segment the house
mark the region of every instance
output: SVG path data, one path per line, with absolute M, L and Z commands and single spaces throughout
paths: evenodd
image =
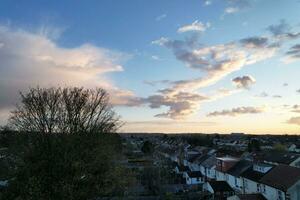
M 268 200 L 261 194 L 237 194 L 239 195 L 235 195 L 227 198 L 227 200 Z
M 187 171 L 189 172 L 184 172 L 184 176 L 186 180 L 186 184 L 191 185 L 195 185 L 204 183 L 204 178 L 200 171 Z
M 194 171 L 201 171 L 200 164 L 204 161 L 210 157 L 211 156 L 207 154 L 203 154 L 195 158 L 192 162 L 193 163 L 189 163 L 189 165 L 193 172 Z
M 209 157 L 200 164 L 200 168 L 201 172 L 202 173 L 206 180 L 215 180 L 216 178 L 216 171 L 215 171 L 217 160 L 215 155 L 213 155 Z
M 272 164 L 275 165 L 281 164 L 288 165 L 296 167 L 300 167 L 300 154 L 288 152 L 277 152 L 269 151 L 262 156 L 262 160 L 266 163 Z
M 288 148 L 288 151 L 291 152 L 295 152 L 299 153 L 300 151 L 300 146 L 295 144 L 291 144 Z
M 211 182 L 206 182 L 203 187 L 204 190 L 207 191 L 212 194 L 212 198 L 215 199 L 225 199 L 230 196 L 232 196 L 234 195 L 234 191 L 229 185 L 226 181 L 209 181 Z
M 186 172 L 190 171 L 189 167 L 187 166 L 181 165 L 176 163 L 175 172 L 178 174 L 184 174 L 184 172 Z
M 234 165 L 238 162 L 238 159 L 233 157 L 227 156 L 223 157 L 217 157 L 216 160 L 217 158 L 216 172 L 216 180 L 226 180 L 226 175 L 225 175 L 228 170 Z
M 260 191 L 260 180 L 265 174 L 271 170 L 273 166 L 268 164 L 262 163 L 254 163 L 253 166 L 248 169 L 241 174 L 243 184 L 242 191 L 243 189 L 242 193 L 250 194 L 255 193 L 259 193 Z
M 296 200 L 300 199 L 300 169 L 295 167 L 293 167 L 286 165 L 279 165 L 277 166 L 276 166 L 266 174 L 266 175 L 262 177 L 260 181 L 261 185 L 261 191 L 264 196 L 268 199 L 272 199 L 285 200 L 287 199 Z
M 226 180 L 229 185 L 238 193 L 242 193 L 243 191 L 243 180 L 241 176 L 240 175 L 247 170 L 252 167 L 252 162 L 251 162 L 247 160 L 240 160 L 232 167 L 226 172 Z

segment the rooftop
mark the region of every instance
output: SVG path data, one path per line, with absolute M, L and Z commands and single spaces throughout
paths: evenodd
M 260 182 L 264 184 L 268 185 L 281 190 L 284 191 L 286 191 L 298 181 L 300 180 L 300 169 L 286 165 L 280 165 L 276 166 L 264 176 L 261 178 Z

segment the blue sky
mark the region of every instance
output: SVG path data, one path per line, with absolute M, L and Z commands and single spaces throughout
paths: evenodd
M 2 0 L 0 4 L 0 57 L 2 61 L 0 68 L 0 88 L 3 92 L 0 96 L 0 122 L 5 123 L 9 111 L 17 101 L 17 91 L 37 84 L 42 86 L 71 85 L 89 87 L 103 87 L 110 92 L 115 109 L 126 123 L 121 131 L 148 132 L 219 132 L 224 133 L 238 131 L 253 133 L 298 133 L 300 126 L 300 94 L 299 65 L 297 44 L 300 44 L 300 3 L 296 0 L 165 0 L 144 0 L 118 1 L 114 0 L 74 1 L 24 1 Z M 166 88 L 170 91 L 160 91 Z

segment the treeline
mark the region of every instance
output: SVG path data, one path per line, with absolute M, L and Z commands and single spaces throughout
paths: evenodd
M 128 174 L 129 172 L 117 162 L 122 155 L 122 149 L 121 138 L 116 132 L 119 123 L 118 118 L 109 106 L 108 95 L 104 90 L 86 90 L 82 88 L 32 88 L 25 94 L 21 94 L 21 103 L 13 113 L 7 128 L 3 129 L 0 133 L 0 146 L 1 150 L 0 169 L 0 180 L 8 180 L 7 185 L 1 189 L 0 199 L 43 199 L 47 200 L 58 199 L 94 199 L 105 196 L 123 196 L 127 188 L 133 180 Z

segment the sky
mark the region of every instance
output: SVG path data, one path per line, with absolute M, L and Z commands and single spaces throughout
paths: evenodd
M 221 133 L 242 132 L 254 134 L 296 134 L 300 132 L 300 2 L 296 0 L 134 0 L 127 1 L 115 0 L 47 0 L 28 0 L 24 1 L 8 0 L 1 0 L 0 5 L 0 124 L 6 124 L 12 110 L 19 101 L 19 91 L 25 91 L 30 87 L 76 86 L 90 88 L 102 87 L 109 92 L 111 103 L 124 124 L 119 132 L 212 133 Z

